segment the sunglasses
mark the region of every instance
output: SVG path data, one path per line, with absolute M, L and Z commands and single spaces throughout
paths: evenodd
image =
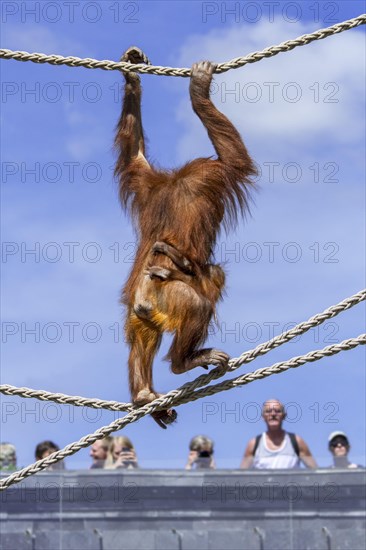
M 330 443 L 330 446 L 333 448 L 337 448 L 335 447 L 342 446 L 347 447 L 348 445 L 347 441 L 343 439 L 338 439 L 340 440 L 335 440 Z

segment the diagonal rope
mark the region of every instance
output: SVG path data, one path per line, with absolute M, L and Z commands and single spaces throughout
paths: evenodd
M 216 393 L 229 390 L 239 386 L 245 385 L 259 379 L 267 377 L 273 374 L 278 374 L 292 368 L 298 367 L 308 362 L 314 362 L 319 360 L 324 357 L 328 357 L 343 351 L 348 351 L 360 345 L 366 345 L 366 334 L 362 334 L 356 338 L 347 340 L 337 344 L 327 347 L 320 350 L 316 350 L 304 355 L 295 357 L 287 361 L 276 363 L 270 367 L 260 368 L 253 372 L 244 374 L 236 378 L 217 384 L 206 387 L 198 391 L 189 394 L 181 400 L 179 400 L 179 405 L 187 402 L 191 402 L 201 398 L 216 394 Z
M 296 357 L 284 362 L 275 364 L 270 367 L 261 368 L 251 373 L 245 374 L 235 379 L 224 382 L 215 386 L 210 386 L 182 399 L 173 392 L 167 394 L 144 406 L 130 412 L 124 417 L 116 420 L 108 425 L 97 430 L 93 433 L 82 437 L 79 441 L 69 444 L 65 448 L 50 455 L 46 458 L 36 462 L 14 473 L 0 481 L 0 492 L 28 477 L 37 473 L 67 457 L 73 455 L 81 449 L 89 446 L 97 440 L 102 439 L 113 432 L 122 429 L 128 424 L 132 423 L 157 410 L 164 409 L 172 405 L 177 406 L 187 401 L 193 401 L 206 396 L 247 384 L 259 379 L 283 372 L 291 368 L 295 368 L 308 362 L 314 362 L 324 357 L 333 355 L 345 350 L 349 350 L 366 343 L 366 333 L 355 338 L 346 340 L 340 343 L 318 350 L 313 351 L 305 355 Z
M 191 68 L 176 68 L 139 64 L 134 64 L 123 62 L 116 62 L 109 60 L 99 60 L 88 58 L 82 58 L 71 56 L 66 57 L 54 54 L 48 55 L 36 52 L 32 53 L 21 51 L 15 51 L 7 49 L 0 49 L 0 58 L 7 59 L 13 59 L 19 61 L 30 61 L 36 63 L 46 63 L 54 65 L 66 65 L 72 67 L 83 67 L 91 69 L 116 70 L 124 72 L 136 72 L 146 74 L 154 74 L 162 76 L 174 76 L 189 77 L 191 73 Z M 290 51 L 294 48 L 308 44 L 316 40 L 320 40 L 332 35 L 366 24 L 366 13 L 359 16 L 345 21 L 326 28 L 321 29 L 310 34 L 303 35 L 293 40 L 289 40 L 278 45 L 274 45 L 259 51 L 251 53 L 243 57 L 239 57 L 227 62 L 217 64 L 215 71 L 217 73 L 222 73 L 232 69 L 237 69 L 249 63 L 253 63 L 280 53 Z
M 255 348 L 244 353 L 240 357 L 229 360 L 229 367 L 226 372 L 219 368 L 214 369 L 209 373 L 201 375 L 196 379 L 183 385 L 179 388 L 172 391 L 179 392 L 180 397 L 186 395 L 193 390 L 206 385 L 210 382 L 223 376 L 228 372 L 232 372 L 242 365 L 253 361 L 256 357 L 265 355 L 273 349 L 288 342 L 315 327 L 360 303 L 366 299 L 366 289 L 361 291 L 305 321 L 300 323 L 291 329 L 277 336 L 270 340 L 259 345 Z M 131 412 L 134 408 L 132 404 L 84 397 L 67 395 L 62 393 L 54 393 L 43 390 L 37 390 L 25 387 L 18 387 L 6 384 L 0 385 L 0 393 L 26 398 L 34 398 L 43 401 L 52 401 L 61 404 L 65 404 L 83 407 L 88 407 L 123 412 L 121 411 Z

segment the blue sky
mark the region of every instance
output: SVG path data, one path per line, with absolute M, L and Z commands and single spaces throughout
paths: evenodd
M 132 263 L 136 243 L 130 222 L 121 211 L 112 174 L 114 129 L 120 110 L 120 73 L 1 60 L 2 86 L 1 120 L 2 187 L 1 191 L 2 269 L 1 301 L 2 327 L 1 382 L 69 394 L 128 401 L 127 366 L 128 349 L 122 335 L 123 311 L 117 300 Z M 224 263 L 228 274 L 226 296 L 219 308 L 220 330 L 212 333 L 209 344 L 224 349 L 234 357 L 331 305 L 361 290 L 365 280 L 364 109 L 364 28 L 353 30 L 216 77 L 212 100 L 236 125 L 261 171 L 250 217 L 240 222 L 236 232 L 220 236 L 215 260 Z M 305 3 L 181 2 L 73 2 L 73 4 L 48 2 L 2 2 L 2 48 L 115 60 L 133 43 L 144 49 L 154 65 L 187 66 L 202 58 L 222 62 L 361 14 L 365 10 L 362 2 Z M 237 468 L 248 439 L 264 430 L 259 408 L 268 397 L 279 397 L 288 407 L 287 429 L 303 436 L 321 466 L 328 465 L 327 435 L 334 430 L 345 430 L 352 444 L 351 458 L 365 464 L 365 389 L 364 350 L 360 348 L 179 408 L 179 423 L 164 432 L 148 417 L 123 430 L 134 441 L 142 467 L 184 467 L 190 437 L 203 432 L 215 440 L 217 467 Z M 214 153 L 210 143 L 188 100 L 188 79 L 144 76 L 143 117 L 150 159 L 164 167 L 173 167 L 195 157 Z M 20 467 L 32 462 L 35 444 L 48 438 L 63 446 L 117 418 L 114 414 L 2 396 L 2 441 L 12 441 L 17 447 Z M 236 372 L 241 374 L 363 333 L 364 307 L 360 305 Z M 154 377 L 157 390 L 168 391 L 200 375 L 202 370 L 175 377 L 162 359 L 170 338 L 166 338 L 155 362 Z M 69 469 L 89 466 L 88 449 L 67 460 Z

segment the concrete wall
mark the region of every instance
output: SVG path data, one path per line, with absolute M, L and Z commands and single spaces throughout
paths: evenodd
M 160 550 L 249 549 L 350 550 L 365 549 L 365 470 L 347 471 L 339 470 L 254 472 L 226 470 L 188 472 L 181 470 L 162 471 L 148 470 L 115 472 L 95 470 L 57 473 L 45 472 L 32 477 L 0 494 L 1 510 L 0 550 L 79 550 L 83 549 L 94 550 Z

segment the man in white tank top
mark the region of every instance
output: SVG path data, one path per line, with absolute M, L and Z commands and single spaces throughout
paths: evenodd
M 260 435 L 250 440 L 245 451 L 240 467 L 244 469 L 254 468 L 255 469 L 288 469 L 299 468 L 302 461 L 307 468 L 317 468 L 317 464 L 312 455 L 309 448 L 305 442 L 300 436 L 289 433 L 282 429 L 282 424 L 286 416 L 283 404 L 278 399 L 270 399 L 265 402 L 262 411 L 262 416 L 267 426 L 267 431 Z

